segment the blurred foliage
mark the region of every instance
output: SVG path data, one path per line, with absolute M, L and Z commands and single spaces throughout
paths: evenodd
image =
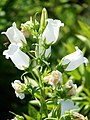
M 19 29 L 20 24 L 25 22 L 29 20 L 31 16 L 35 14 L 37 11 L 37 19 L 40 19 L 40 14 L 43 7 L 47 9 L 49 17 L 55 19 L 59 19 L 66 25 L 62 28 L 62 32 L 60 32 L 60 35 L 58 41 L 52 48 L 52 53 L 53 53 L 50 60 L 52 68 L 54 68 L 57 63 L 58 62 L 59 62 L 62 57 L 74 51 L 74 47 L 77 46 L 84 52 L 86 57 L 90 60 L 90 0 L 0 0 L 0 34 L 2 31 L 6 31 L 7 28 L 11 26 L 12 22 L 16 22 Z M 83 115 L 87 115 L 90 119 L 90 73 L 90 64 L 85 68 L 84 66 L 80 66 L 73 74 L 71 73 L 66 74 L 68 75 L 63 75 L 65 79 L 64 81 L 65 83 L 70 76 L 71 74 L 73 81 L 79 85 L 80 91 L 77 96 L 78 97 L 74 99 L 80 107 L 80 111 Z M 0 86 L 3 86 L 2 89 L 4 91 L 6 87 L 5 86 L 6 85 L 10 91 L 13 88 L 10 88 L 10 82 L 16 79 L 20 78 L 20 76 L 22 72 L 13 67 L 13 62 L 12 64 L 10 60 L 5 60 L 4 56 L 2 54 L 3 50 L 8 46 L 8 42 L 6 37 L 4 35 L 0 35 Z M 13 106 L 8 110 L 10 110 L 16 111 L 16 106 L 20 106 L 16 104 L 18 104 L 25 105 L 25 101 L 18 103 L 17 102 L 14 106 L 13 103 L 14 101 L 12 100 L 10 104 Z M 5 99 L 4 95 L 3 97 L 1 102 Z M 21 111 L 19 110 L 20 113 L 24 111 L 26 111 L 26 107 L 25 110 Z M 14 97 L 11 98 L 14 99 Z

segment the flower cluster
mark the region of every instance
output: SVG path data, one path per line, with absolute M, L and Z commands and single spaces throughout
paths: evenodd
M 7 60 L 8 59 L 10 58 L 17 68 L 21 70 L 25 70 L 24 69 L 29 67 L 29 63 L 30 59 L 28 55 L 22 51 L 21 51 L 20 47 L 23 47 L 23 44 L 27 44 L 26 40 L 22 32 L 17 29 L 16 25 L 15 21 L 12 26 L 13 27 L 8 28 L 6 32 L 2 32 L 2 34 L 5 34 L 8 38 L 11 44 L 9 46 L 7 51 L 6 49 L 3 53 L 3 55 L 5 55 Z
M 53 44 L 57 42 L 59 35 L 60 26 L 61 27 L 65 25 L 61 21 L 56 19 L 54 20 L 50 18 L 48 20 L 47 16 L 47 12 L 45 8 L 42 11 L 41 20 L 39 25 L 39 23 L 35 18 L 34 21 L 32 17 L 31 16 L 30 20 L 25 23 L 21 24 L 21 31 L 16 27 L 16 23 L 14 22 L 10 28 L 8 28 L 6 32 L 2 32 L 2 34 L 5 34 L 9 40 L 10 42 L 10 46 L 9 44 L 8 49 L 3 52 L 3 55 L 5 55 L 6 59 L 10 59 L 19 70 L 23 70 L 26 72 L 21 76 L 21 80 L 23 80 L 23 84 L 20 80 L 15 80 L 15 81 L 11 83 L 13 88 L 14 88 L 16 96 L 20 98 L 20 99 L 24 99 L 25 97 L 25 93 L 33 95 L 32 96 L 33 100 L 29 100 L 30 106 L 30 110 L 35 111 L 36 111 L 37 116 L 44 120 L 49 119 L 47 120 L 56 118 L 62 120 L 63 116 L 67 113 L 65 112 L 72 110 L 72 112 L 79 108 L 78 106 L 74 104 L 72 100 L 70 100 L 72 96 L 75 96 L 76 94 L 77 85 L 73 83 L 73 82 L 70 78 L 65 84 L 63 81 L 63 73 L 65 72 L 72 71 L 79 67 L 80 65 L 84 63 L 87 65 L 88 61 L 88 60 L 84 55 L 82 51 L 77 47 L 75 47 L 76 51 L 62 58 L 61 63 L 56 66 L 59 66 L 53 69 L 49 67 L 50 63 L 49 64 L 48 60 L 51 54 L 51 48 Z M 25 39 L 28 38 L 29 40 L 29 36 L 31 36 L 34 41 L 33 45 L 28 43 L 31 42 Z M 38 117 L 32 115 L 31 113 L 29 117 L 28 115 L 28 119 L 32 119 L 34 120 Z M 39 112 L 35 109 L 33 105 L 38 105 L 39 109 L 40 109 Z M 18 120 L 17 115 L 14 119 L 14 120 Z M 30 74 L 31 78 L 27 76 Z M 23 120 L 22 118 L 19 120 Z M 27 116 L 26 114 L 24 117 Z

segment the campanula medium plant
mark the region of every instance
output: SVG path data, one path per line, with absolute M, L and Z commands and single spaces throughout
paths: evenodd
M 43 8 L 40 23 L 36 18 L 30 17 L 30 20 L 25 23 L 21 24 L 21 30 L 18 29 L 15 22 L 14 22 L 10 28 L 8 28 L 6 32 L 1 33 L 6 35 L 10 42 L 10 44 L 7 49 L 3 53 L 4 56 L 5 54 L 6 59 L 10 59 L 19 70 L 23 70 L 23 74 L 21 76 L 20 80 L 16 80 L 13 82 L 11 84 L 15 91 L 16 97 L 19 97 L 21 100 L 24 99 L 27 94 L 30 94 L 32 97 L 30 101 L 29 102 L 29 107 L 28 105 L 29 112 L 27 115 L 23 113 L 23 116 L 15 115 L 15 117 L 11 120 L 25 120 L 23 119 L 32 120 L 85 120 L 88 118 L 78 113 L 79 109 L 79 106 L 75 105 L 71 98 L 76 95 L 77 85 L 73 83 L 73 80 L 69 78 L 67 82 L 65 84 L 63 81 L 63 72 L 67 73 L 69 71 L 73 71 L 78 68 L 81 64 L 85 63 L 86 66 L 88 62 L 88 60 L 84 55 L 83 53 L 77 46 L 75 47 L 76 51 L 62 58 L 61 60 L 53 70 L 50 66 L 50 62 L 49 60 L 52 53 L 52 45 L 54 45 L 57 41 L 59 36 L 60 28 L 64 26 L 64 22 L 63 24 L 60 20 L 49 18 L 47 16 L 47 12 L 45 8 Z M 34 40 L 33 44 L 31 43 L 30 42 L 30 36 Z M 31 77 L 28 76 L 29 73 Z

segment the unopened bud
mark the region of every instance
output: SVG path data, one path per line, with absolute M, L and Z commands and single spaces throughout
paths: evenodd
M 55 86 L 57 83 L 62 81 L 62 73 L 57 70 L 56 71 L 52 71 L 51 75 L 44 77 L 45 82 L 46 81 L 49 81 L 50 84 Z
M 66 84 L 66 88 L 70 89 L 69 90 L 67 94 L 68 96 L 75 95 L 76 95 L 76 93 L 77 85 L 75 84 L 73 84 L 72 80 L 69 80 Z
M 18 80 L 15 80 L 14 83 L 11 83 L 13 88 L 14 88 L 16 96 L 20 98 L 21 99 L 23 99 L 25 97 L 24 92 L 26 86 L 24 86 L 26 85 L 22 83 Z
M 40 25 L 40 30 L 39 28 L 40 33 L 42 33 L 46 25 L 46 21 L 48 17 L 47 18 L 48 14 L 47 16 L 47 10 L 44 8 L 43 8 L 41 16 Z
M 81 114 L 77 112 L 73 112 L 74 120 L 89 120 Z

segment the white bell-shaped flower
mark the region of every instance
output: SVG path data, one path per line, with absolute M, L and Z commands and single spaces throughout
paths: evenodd
M 13 84 L 13 81 L 11 84 L 15 91 L 16 97 L 20 97 L 18 98 L 23 99 L 25 98 L 24 90 L 25 88 L 25 84 L 21 83 L 19 80 L 15 80 Z
M 10 58 L 17 68 L 21 70 L 25 70 L 24 69 L 29 67 L 29 61 L 30 59 L 28 55 L 23 52 L 19 49 L 19 46 L 14 43 L 12 43 L 11 45 L 10 43 L 8 50 L 5 50 L 3 53 L 3 55 L 5 55 L 7 60 L 8 59 Z
M 61 104 L 61 115 L 64 115 L 66 111 L 70 111 L 71 110 L 76 111 L 80 108 L 76 105 L 74 105 L 73 101 L 69 99 L 65 100 L 66 101 L 62 100 L 58 100 L 58 104 L 62 103 Z
M 47 19 L 48 23 L 42 35 L 42 40 L 46 39 L 46 43 L 48 44 L 52 43 L 53 44 L 57 41 L 59 34 L 59 30 L 60 26 L 64 26 L 63 22 L 62 24 L 60 20 Z
M 78 67 L 83 63 L 85 63 L 87 66 L 88 60 L 86 57 L 85 58 L 82 51 L 77 47 L 75 47 L 76 51 L 64 57 L 63 60 L 62 65 L 68 65 L 65 70 L 66 71 L 70 71 L 74 70 Z
M 11 43 L 15 43 L 19 45 L 18 46 L 22 47 L 24 42 L 25 44 L 26 42 L 26 40 L 22 32 L 18 29 L 17 29 L 15 21 L 12 25 L 12 27 L 8 28 L 6 32 L 2 32 L 2 34 L 5 34 L 8 38 Z

